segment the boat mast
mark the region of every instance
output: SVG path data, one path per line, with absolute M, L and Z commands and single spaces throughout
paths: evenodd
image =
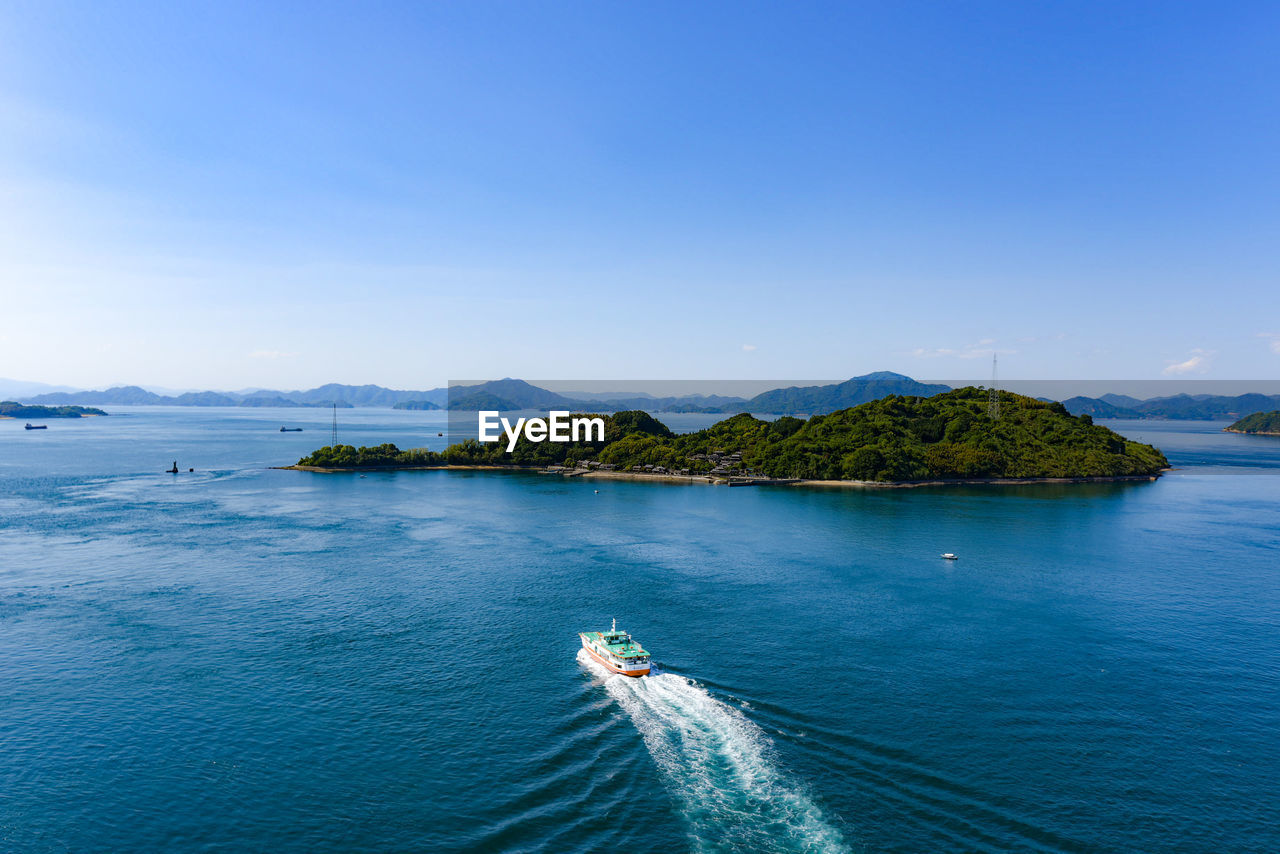
M 611 633 L 616 633 L 616 618 L 612 619 L 612 624 Z

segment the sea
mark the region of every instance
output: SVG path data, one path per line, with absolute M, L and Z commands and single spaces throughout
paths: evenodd
M 384 852 L 1277 852 L 1280 840 L 1280 439 L 1222 433 L 1222 422 L 1105 422 L 1126 436 L 1158 445 L 1176 468 L 1155 482 L 897 489 L 731 488 L 463 470 L 325 474 L 275 469 L 330 441 L 329 410 L 115 407 L 109 417 L 49 421 L 42 432 L 0 420 L 0 850 L 16 852 L 161 851 Z M 338 412 L 340 442 L 441 448 L 445 414 L 357 408 Z M 652 652 L 656 670 L 641 680 L 606 674 L 581 656 L 577 631 L 605 629 L 614 620 Z M 717 417 L 685 415 L 667 419 L 688 431 Z

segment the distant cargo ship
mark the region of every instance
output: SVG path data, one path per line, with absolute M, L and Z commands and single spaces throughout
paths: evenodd
M 627 632 L 616 630 L 616 618 L 612 623 L 611 631 L 605 632 L 580 632 L 579 636 L 583 647 L 595 660 L 613 672 L 633 677 L 646 676 L 650 671 L 650 656 Z
M 281 426 L 279 432 L 302 432 L 304 428 L 296 427 L 289 427 Z
M 24 429 L 29 430 L 40 430 L 47 429 L 47 425 L 34 425 L 30 423 L 26 423 Z

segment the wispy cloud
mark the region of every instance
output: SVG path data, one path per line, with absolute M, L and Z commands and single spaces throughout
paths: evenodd
M 1021 336 L 1016 339 L 1018 343 L 1029 344 L 1041 343 L 1066 340 L 1068 336 L 1066 332 L 1057 332 L 1057 333 L 1042 335 L 1033 335 Z
M 1269 332 L 1257 333 L 1257 337 L 1261 338 L 1268 339 L 1270 348 L 1273 353 L 1280 355 L 1280 334 Z
M 745 344 L 745 343 L 741 345 L 741 349 L 746 352 L 749 352 L 757 350 L 757 345 L 753 344 Z
M 125 137 L 118 130 L 80 115 L 59 109 L 51 105 L 14 97 L 8 94 L 0 96 L 0 128 L 17 139 L 36 144 L 55 141 L 92 139 L 97 143 L 122 141 Z
M 1191 351 L 1191 355 L 1184 361 L 1171 363 L 1162 370 L 1164 375 L 1182 375 L 1192 373 L 1203 373 L 1208 369 L 1210 359 L 1215 352 L 1198 348 Z
M 284 359 L 293 358 L 299 355 L 298 353 L 278 350 L 273 350 L 264 349 L 254 351 L 249 354 L 250 358 L 259 359 Z
M 964 359 L 972 359 L 989 357 L 995 354 L 1014 354 L 1016 350 L 999 349 L 995 348 L 996 340 L 988 338 L 957 348 L 917 348 L 910 354 L 918 358 L 931 358 L 948 357 Z

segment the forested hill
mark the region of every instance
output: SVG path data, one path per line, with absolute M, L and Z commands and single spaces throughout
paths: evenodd
M 1152 475 L 1167 467 L 1165 456 L 1152 446 L 1130 441 L 1084 416 L 1072 417 L 1062 405 L 1002 392 L 998 421 L 987 415 L 988 391 L 970 387 L 928 397 L 893 396 L 805 420 L 785 416 L 769 422 L 741 413 L 696 433 L 673 435 L 664 425 L 641 411 L 607 415 L 605 442 L 596 444 L 532 443 L 522 439 L 509 454 L 502 443 L 483 444 L 470 440 L 440 452 L 401 451 L 393 445 L 359 449 L 348 446 L 320 449 L 298 464 L 341 468 L 384 465 L 574 465 L 584 462 L 621 471 L 735 474 L 825 480 L 903 481 L 984 478 L 1042 478 Z
M 740 411 L 797 415 L 832 412 L 836 410 L 855 406 L 892 395 L 930 396 L 949 391 L 950 387 L 945 385 L 921 383 L 909 377 L 892 372 L 882 371 L 855 377 L 842 383 L 832 385 L 782 388 L 762 393 L 753 398 Z
M 1273 411 L 1269 412 L 1259 412 L 1242 418 L 1224 429 L 1229 432 L 1256 434 L 1280 435 L 1280 411 Z
M 77 406 L 49 406 L 27 405 L 13 401 L 2 401 L 0 405 L 0 417 L 15 418 L 78 418 L 84 416 L 106 416 L 106 412 L 100 409 Z

